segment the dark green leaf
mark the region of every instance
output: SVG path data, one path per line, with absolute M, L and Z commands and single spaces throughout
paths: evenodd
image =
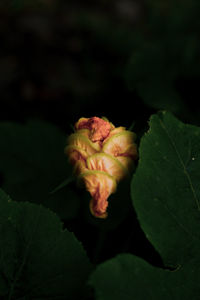
M 146 299 L 151 300 L 183 300 L 190 300 L 188 299 L 198 300 L 200 291 L 199 282 L 199 265 L 196 265 L 195 259 L 190 261 L 190 264 L 186 263 L 173 271 L 159 269 L 152 266 L 142 259 L 130 254 L 122 254 L 98 266 L 96 270 L 91 277 L 90 282 L 95 288 L 96 300 L 142 300 Z
M 137 212 L 142 227 L 148 238 L 162 255 L 166 265 L 175 265 L 184 263 L 187 258 L 193 254 L 194 245 L 200 241 L 200 224 L 199 220 L 200 212 L 200 171 L 200 128 L 190 125 L 186 125 L 179 121 L 170 114 L 164 112 L 151 118 L 149 131 L 143 138 L 141 142 L 139 167 L 132 181 L 132 194 L 133 204 Z
M 179 121 L 169 113 L 164 112 L 153 116 L 150 121 L 150 129 L 142 139 L 139 154 L 140 158 L 138 168 L 133 178 L 131 191 L 133 203 L 137 213 L 141 226 L 147 237 L 163 258 L 166 269 L 162 269 L 151 265 L 140 258 L 127 254 L 121 255 L 99 266 L 92 276 L 90 282 L 94 286 L 98 300 L 125 299 L 150 299 L 155 300 L 166 299 L 178 300 L 199 299 L 200 289 L 199 279 L 200 275 L 200 186 L 200 128 L 190 125 L 186 125 Z
M 0 239 L 1 243 L 0 252 L 0 295 L 4 299 L 62 299 L 84 299 L 85 283 L 88 275 L 91 269 L 91 266 L 81 245 L 76 239 L 72 233 L 62 229 L 62 225 L 55 213 L 41 206 L 29 203 L 18 203 L 13 201 L 0 189 Z
M 71 177 L 71 169 L 64 154 L 64 148 L 66 141 L 66 137 L 57 128 L 50 124 L 39 121 L 29 121 L 26 125 L 22 125 L 15 123 L 1 123 L 0 128 L 0 139 L 1 143 L 0 152 L 0 171 L 3 175 L 3 189 L 18 201 L 28 201 L 41 203 L 55 211 L 62 218 L 70 218 L 76 216 L 79 205 L 78 198 L 73 190 L 69 186 L 59 191 L 54 195 L 49 193 L 65 179 Z

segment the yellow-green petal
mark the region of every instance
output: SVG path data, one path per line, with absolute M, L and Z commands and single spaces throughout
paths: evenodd
M 106 153 L 97 153 L 87 158 L 86 165 L 87 163 L 87 168 L 90 170 L 96 170 L 103 171 L 114 177 L 118 182 L 120 180 L 127 175 L 128 171 L 128 169 L 118 160 L 112 156 Z
M 78 133 L 73 133 L 75 134 L 71 134 L 68 139 L 68 145 L 75 146 L 76 146 L 84 150 L 89 155 L 91 155 L 99 151 L 100 151 L 100 146 L 96 143 L 94 143 L 87 138 L 87 137 L 83 135 Z
M 105 172 L 96 170 L 91 170 L 93 171 L 87 171 L 83 173 L 78 177 L 79 181 L 83 181 L 85 185 L 87 191 L 91 194 L 92 198 L 90 204 L 90 210 L 92 214 L 96 217 L 101 218 L 106 218 L 107 214 L 106 210 L 108 205 L 108 201 L 107 200 L 110 195 L 116 191 L 117 184 L 114 178 Z
M 88 156 L 87 152 L 81 148 L 77 146 L 71 145 L 67 145 L 69 146 L 66 146 L 64 151 L 67 156 L 69 157 L 69 161 L 72 163 L 74 163 L 78 160 L 82 158 L 86 160 Z
M 116 134 L 111 137 L 107 140 L 103 146 L 102 151 L 111 155 L 116 156 L 114 157 L 121 156 L 129 156 L 129 155 L 134 157 L 137 155 L 137 151 L 136 146 L 134 143 L 135 137 L 136 137 L 134 133 L 130 131 L 123 131 L 121 132 Z

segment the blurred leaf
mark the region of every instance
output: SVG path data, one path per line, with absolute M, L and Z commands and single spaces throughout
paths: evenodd
M 129 254 L 120 255 L 104 263 L 98 267 L 91 277 L 90 282 L 95 288 L 97 300 L 125 299 L 153 299 L 157 300 L 164 299 L 180 300 L 199 299 L 200 287 L 199 283 L 200 269 L 200 224 L 199 220 L 200 206 L 200 172 L 200 128 L 190 125 L 186 125 L 179 121 L 169 113 L 164 112 L 153 116 L 150 121 L 150 128 L 141 141 L 139 154 L 140 158 L 138 169 L 133 177 L 131 193 L 134 206 L 136 210 L 141 226 L 150 242 L 152 243 L 162 256 L 166 269 L 162 269 L 153 266 L 141 259 Z
M 188 87 L 190 91 L 190 98 L 181 93 L 177 86 L 177 81 L 183 78 L 188 79 L 193 78 L 199 78 L 200 74 L 200 59 L 199 55 L 200 51 L 199 34 L 200 25 L 199 20 L 199 5 L 198 1 L 181 1 L 177 0 L 173 1 L 157 1 L 147 0 L 144 4 L 146 11 L 143 25 L 140 26 L 134 31 L 135 45 L 132 49 L 132 54 L 126 66 L 124 76 L 128 87 L 132 90 L 136 90 L 141 97 L 142 101 L 149 106 L 158 109 L 170 110 L 180 116 L 184 115 L 184 118 L 194 121 L 189 111 L 191 106 L 190 99 L 195 93 L 192 88 Z
M 78 16 L 78 24 L 80 27 L 90 31 L 94 40 L 102 47 L 102 44 L 107 46 L 106 49 L 108 51 L 113 50 L 116 55 L 120 55 L 121 56 L 129 54 L 135 44 L 135 41 L 132 35 L 132 30 L 125 22 L 121 23 L 116 22 L 111 18 L 109 14 L 101 13 L 99 10 L 98 13 L 94 11 L 86 11 L 82 10 Z
M 143 100 L 145 104 L 158 110 L 165 109 L 165 110 L 169 110 L 174 113 L 179 113 L 179 114 L 184 112 L 185 106 L 176 90 L 173 87 L 171 82 L 168 82 L 158 78 L 152 78 L 147 82 L 138 84 L 138 93 L 141 97 Z
M 72 233 L 62 229 L 62 225 L 57 216 L 48 209 L 29 203 L 18 203 L 13 201 L 0 189 L 0 237 L 1 241 L 0 256 L 0 293 L 1 299 L 59 299 L 84 299 L 85 284 L 88 275 L 91 270 L 91 266 L 81 245 L 76 239 Z
M 50 194 L 51 191 L 62 182 L 64 178 L 70 178 L 72 175 L 70 166 L 68 164 L 67 159 L 64 155 L 65 137 L 57 128 L 50 124 L 38 121 L 29 121 L 26 125 L 22 125 L 15 123 L 0 123 L 0 139 L 1 143 L 0 152 L 0 172 L 3 176 L 3 189 L 18 201 L 28 201 L 41 203 L 55 211 L 62 218 L 71 218 L 76 215 L 79 207 L 79 200 L 76 194 L 69 185 L 55 194 Z

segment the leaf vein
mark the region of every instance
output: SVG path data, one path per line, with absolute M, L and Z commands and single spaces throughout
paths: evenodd
M 197 240 L 199 240 L 199 237 L 194 235 L 179 221 L 177 217 L 166 204 L 167 203 L 165 203 L 160 199 L 158 199 L 163 205 L 165 208 L 169 213 L 178 225 L 178 226 L 182 228 L 183 231 L 194 239 Z
M 183 161 L 183 160 L 177 148 L 177 147 L 169 133 L 165 125 L 160 118 L 160 123 L 166 134 L 170 142 L 174 149 L 180 163 L 183 169 L 183 171 L 186 177 L 191 189 L 193 196 L 194 199 L 196 203 L 197 207 L 197 208 L 200 212 L 200 203 L 197 196 L 191 179 L 190 175 L 187 171 L 186 166 Z

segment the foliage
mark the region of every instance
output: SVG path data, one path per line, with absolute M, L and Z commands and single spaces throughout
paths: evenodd
M 39 205 L 32 204 L 27 202 L 19 203 L 13 201 L 0 189 L 0 238 L 1 242 L 0 257 L 0 293 L 1 299 L 79 299 L 83 296 L 85 288 L 84 283 L 91 268 L 90 264 L 80 243 L 75 239 L 74 234 L 62 229 L 62 225 L 58 218 L 55 214 Z
M 170 113 L 161 112 L 151 117 L 147 133 L 142 137 L 139 149 L 139 163 L 131 182 L 131 198 L 139 223 L 135 217 L 127 197 L 129 192 L 129 181 L 124 181 L 110 202 L 108 220 L 97 220 L 89 214 L 89 196 L 83 193 L 81 198 L 83 211 L 82 215 L 74 215 L 73 222 L 67 222 L 65 226 L 74 232 L 83 245 L 87 252 L 83 251 L 82 246 L 67 229 L 63 229 L 58 217 L 52 212 L 40 204 L 44 204 L 55 210 L 56 205 L 52 204 L 47 192 L 50 183 L 54 181 L 54 176 L 59 176 L 69 172 L 60 155 L 60 148 L 63 143 L 63 136 L 56 128 L 46 123 L 31 121 L 25 126 L 12 123 L 1 124 L 1 171 L 4 176 L 4 187 L 18 202 L 14 202 L 1 189 L 0 194 L 0 236 L 1 240 L 0 261 L 0 296 L 4 299 L 77 299 L 102 299 L 170 299 L 198 299 L 200 290 L 198 280 L 200 273 L 199 199 L 200 195 L 199 184 L 199 170 L 200 128 L 182 123 Z M 67 197 L 61 201 L 62 216 L 68 219 L 70 215 L 66 208 L 73 210 L 73 202 L 79 197 L 76 192 L 69 194 L 70 185 L 63 185 L 61 191 Z M 86 236 L 90 233 L 72 225 L 79 223 L 79 218 L 83 218 L 83 227 L 96 228 L 88 244 Z M 60 190 L 54 193 L 55 201 L 60 200 Z M 109 254 L 104 254 L 108 250 L 109 238 L 112 245 Z M 93 271 L 90 260 L 97 266 Z M 116 233 L 118 242 L 113 245 Z M 94 288 L 94 298 L 90 287 Z M 131 241 L 136 244 L 133 249 Z M 134 226 L 136 231 L 131 232 Z

